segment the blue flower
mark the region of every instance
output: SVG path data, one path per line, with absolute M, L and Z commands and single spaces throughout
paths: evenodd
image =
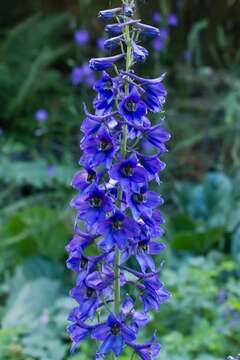
M 152 210 L 157 207 L 163 204 L 163 200 L 158 193 L 150 191 L 148 191 L 146 186 L 142 186 L 139 191 L 135 193 L 136 192 L 127 193 L 127 203 L 130 209 L 135 220 L 138 220 L 139 218 L 142 214 L 147 214 L 150 218 L 152 215 Z
M 113 35 L 121 33 L 126 26 L 134 24 L 138 24 L 139 22 L 139 20 L 130 20 L 126 22 L 112 24 L 108 24 L 106 27 L 106 31 L 111 34 Z
M 147 50 L 143 47 L 139 45 L 137 45 L 134 41 L 132 44 L 132 49 L 133 57 L 136 63 L 141 63 L 141 64 L 145 62 L 147 57 L 149 54 Z
M 139 227 L 137 223 L 132 219 L 127 217 L 120 211 L 116 211 L 110 218 L 104 220 L 98 229 L 99 233 L 105 237 L 99 242 L 99 246 L 107 249 L 111 249 L 114 245 L 118 245 L 119 249 L 124 249 L 127 247 L 129 239 L 136 237 L 139 233 Z
M 138 356 L 143 360 L 151 360 L 156 359 L 161 349 L 161 345 L 155 342 L 156 338 L 155 335 L 152 339 L 144 344 L 142 344 L 128 343 L 129 346 L 133 348 Z
M 122 8 L 120 7 L 116 8 L 104 10 L 101 10 L 99 13 L 99 17 L 105 20 L 109 20 L 113 18 L 119 14 L 122 10 Z
M 137 125 L 142 124 L 142 118 L 146 115 L 147 111 L 147 108 L 144 102 L 142 101 L 140 96 L 135 87 L 133 87 L 129 95 L 124 98 L 121 102 L 119 108 L 119 112 L 130 124 L 132 123 Z
M 165 142 L 169 141 L 170 137 L 170 134 L 160 125 L 155 125 L 155 126 L 151 128 L 146 130 L 144 135 L 147 141 L 163 152 L 166 151 Z
M 134 24 L 134 27 L 140 30 L 141 30 L 141 32 L 145 35 L 150 37 L 154 37 L 159 35 L 159 29 L 155 27 L 138 22 L 139 23 Z
M 92 338 L 103 342 L 99 349 L 98 354 L 103 355 L 107 354 L 107 353 L 112 351 L 117 357 L 121 355 L 125 343 L 134 341 L 136 338 L 136 332 L 126 325 L 122 319 L 118 318 L 112 314 L 110 314 L 107 321 L 97 326 L 92 332 Z
M 115 62 L 121 60 L 124 56 L 124 54 L 119 54 L 114 56 L 108 57 L 98 58 L 94 58 L 90 60 L 89 65 L 92 70 L 99 71 L 106 70 L 110 68 Z
M 48 118 L 48 111 L 45 109 L 38 109 L 35 114 L 35 119 L 40 123 L 45 122 Z
M 113 205 L 111 199 L 106 195 L 104 191 L 99 189 L 96 185 L 92 185 L 89 189 L 87 193 L 81 194 L 74 198 L 71 202 L 71 206 L 77 210 L 77 215 L 78 219 L 85 220 L 89 226 L 93 226 L 94 224 L 99 223 L 105 218 L 106 214 L 113 209 Z
M 110 170 L 110 177 L 115 180 L 119 182 L 119 184 L 122 188 L 123 191 L 135 190 L 138 191 L 141 184 L 145 184 L 147 180 L 147 174 L 146 170 L 142 167 L 138 165 L 137 157 L 134 155 L 133 155 L 126 160 L 123 160 L 113 166 Z
M 86 165 L 92 168 L 98 167 L 100 165 L 105 166 L 108 170 L 111 165 L 115 154 L 118 148 L 113 138 L 110 134 L 106 129 L 102 127 L 98 132 L 96 136 L 90 136 L 85 138 L 81 145 L 81 149 L 83 150 L 84 154 L 80 159 L 80 163 L 86 166 Z
M 109 111 L 110 111 L 114 104 L 116 92 L 116 88 L 114 79 L 113 79 L 105 72 L 104 71 L 102 78 L 98 81 L 95 84 L 94 88 L 98 93 L 98 95 L 94 103 L 95 107 L 97 110 L 101 110 L 105 113 Z
M 89 41 L 89 34 L 87 30 L 83 29 L 79 29 L 74 32 L 74 40 L 76 44 L 81 45 L 86 45 Z
M 173 13 L 171 14 L 169 14 L 168 19 L 168 23 L 169 25 L 174 27 L 178 26 L 179 22 L 179 18 L 178 18 L 177 14 Z

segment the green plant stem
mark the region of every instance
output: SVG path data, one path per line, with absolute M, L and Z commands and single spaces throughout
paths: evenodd
M 115 276 L 114 291 L 114 311 L 116 315 L 119 314 L 120 310 L 121 297 L 120 290 L 120 252 L 118 248 L 116 246 L 115 255 L 115 259 L 114 272 Z M 126 45 L 127 45 L 126 60 L 126 71 L 129 71 L 131 67 L 132 63 L 132 53 L 131 42 L 130 31 L 129 26 L 126 26 L 124 33 Z M 125 158 L 127 153 L 127 126 L 123 126 L 123 136 L 121 144 L 121 154 L 123 158 Z M 118 197 L 119 206 L 121 205 L 122 193 L 123 192 L 119 190 Z M 125 90 L 125 95 L 128 95 L 129 91 L 129 86 L 127 82 L 126 81 Z

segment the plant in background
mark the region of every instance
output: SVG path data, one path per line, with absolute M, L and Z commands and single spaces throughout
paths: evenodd
M 105 48 L 112 50 L 119 47 L 120 51 L 114 56 L 90 59 L 91 70 L 102 71 L 102 78 L 93 85 L 97 95 L 93 103 L 95 113 L 91 114 L 85 106 L 85 119 L 80 130 L 85 134 L 81 142 L 82 155 L 80 161 L 82 168 L 73 178 L 72 185 L 80 193 L 71 201 L 71 206 L 76 210 L 75 235 L 67 247 L 69 254 L 66 266 L 77 274 L 76 285 L 71 291 L 71 295 L 78 304 L 70 313 L 69 320 L 73 323 L 67 328 L 73 343 L 71 350 L 74 351 L 82 341 L 90 337 L 100 343 L 95 359 L 103 359 L 111 353 L 114 358 L 119 357 L 127 345 L 132 351 L 132 359 L 137 355 L 144 360 L 156 358 L 160 350 L 154 333 L 150 340 L 142 344 L 137 343 L 137 334 L 150 321 L 149 310 L 159 310 L 161 304 L 168 300 L 169 294 L 159 279 L 162 264 L 154 260 L 154 256 L 159 255 L 164 249 L 164 245 L 155 239 L 162 236 L 164 232 L 161 226 L 164 221 L 158 208 L 164 201 L 158 193 L 151 191 L 150 186 L 153 181 L 159 183 L 158 173 L 166 167 L 158 157 L 167 150 L 165 144 L 171 136 L 160 124 L 152 126 L 149 117 L 150 113 L 162 113 L 166 95 L 166 91 L 162 83 L 164 76 L 154 79 L 146 79 L 136 75 L 133 69 L 134 64 L 143 63 L 148 55 L 148 51 L 139 44 L 139 37 L 143 35 L 149 37 L 159 36 L 159 30 L 134 19 L 135 8 L 134 1 L 124 0 L 121 7 L 100 11 L 99 16 L 105 20 L 115 19 L 116 23 L 108 24 L 105 29 L 111 37 L 105 41 Z M 151 145 L 154 150 L 151 154 L 143 152 L 142 143 Z M 125 60 L 124 69 L 118 70 L 116 63 Z M 83 221 L 86 230 L 81 230 Z

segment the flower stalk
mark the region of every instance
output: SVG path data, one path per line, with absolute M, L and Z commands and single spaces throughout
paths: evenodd
M 147 343 L 141 344 L 136 343 L 138 333 L 149 321 L 149 310 L 156 310 L 169 298 L 169 294 L 159 279 L 159 274 L 162 268 L 161 264 L 157 265 L 158 256 L 165 248 L 164 244 L 156 239 L 164 235 L 162 227 L 163 221 L 159 208 L 164 202 L 159 194 L 150 190 L 149 184 L 155 181 L 159 183 L 159 173 L 166 166 L 158 157 L 167 150 L 165 144 L 171 137 L 161 125 L 151 125 L 150 115 L 155 112 L 162 113 L 166 95 L 166 91 L 162 83 L 163 76 L 156 79 L 144 79 L 135 74 L 133 68 L 135 63 L 144 63 L 149 52 L 137 42 L 141 34 L 152 37 L 158 35 L 158 29 L 148 25 L 142 24 L 140 20 L 134 20 L 135 0 L 122 0 L 122 7 L 100 11 L 99 15 L 102 20 L 111 20 L 115 19 L 116 23 L 108 24 L 105 30 L 114 36 L 106 41 L 106 49 L 113 49 L 120 46 L 120 54 L 93 59 L 89 62 L 91 69 L 102 72 L 102 78 L 94 84 L 94 90 L 98 93 L 93 103 L 94 113 L 90 113 L 85 106 L 85 117 L 81 129 L 84 134 L 81 144 L 82 154 L 80 161 L 82 168 L 74 177 L 72 185 L 79 193 L 71 202 L 71 206 L 76 210 L 75 235 L 67 247 L 68 254 L 67 267 L 77 273 L 76 285 L 69 294 L 76 300 L 77 305 L 69 314 L 70 325 L 68 329 L 72 342 L 72 352 L 88 337 L 100 343 L 95 360 L 103 360 L 109 353 L 113 359 L 118 358 L 126 346 L 131 349 L 131 358 L 139 357 L 144 360 L 154 360 L 160 351 L 160 345 L 156 343 L 155 334 Z M 124 59 L 124 69 L 118 68 L 116 64 Z M 131 294 L 126 293 L 126 284 L 133 290 Z M 136 298 L 140 299 L 141 307 L 137 306 Z M 98 249 L 90 256 L 92 247 Z M 145 147 L 150 148 L 150 154 L 145 152 Z M 86 230 L 81 232 L 82 224 Z M 133 257 L 137 264 L 133 266 Z M 111 75 L 115 69 L 116 76 Z

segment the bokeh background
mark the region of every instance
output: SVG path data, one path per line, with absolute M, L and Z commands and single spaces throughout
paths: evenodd
M 103 24 L 96 18 L 99 9 L 117 5 L 120 1 L 92 0 L 9 0 L 0 2 L 0 10 L 0 206 L 0 360 L 56 360 L 69 359 L 69 344 L 65 329 L 67 314 L 72 305 L 68 292 L 73 282 L 72 275 L 65 270 L 65 246 L 72 234 L 72 213 L 68 205 L 73 192 L 69 185 L 72 176 L 78 167 L 80 126 L 83 119 L 82 102 L 90 103 L 94 95 L 91 87 L 97 75 L 88 69 L 88 57 L 103 54 Z M 172 293 L 172 298 L 153 319 L 152 325 L 144 335 L 147 339 L 156 328 L 163 347 L 160 360 L 224 360 L 228 354 L 236 355 L 240 349 L 240 80 L 240 0 L 138 0 L 139 17 L 161 29 L 160 38 L 145 43 L 152 56 L 140 70 L 140 74 L 151 77 L 167 71 L 166 84 L 169 94 L 166 110 L 166 126 L 172 134 L 168 153 L 164 158 L 168 165 L 163 175 L 159 190 L 165 198 L 166 234 L 165 241 L 168 246 L 162 278 Z M 92 360 L 92 343 L 84 343 L 73 360 Z M 125 354 L 121 360 L 130 359 Z

